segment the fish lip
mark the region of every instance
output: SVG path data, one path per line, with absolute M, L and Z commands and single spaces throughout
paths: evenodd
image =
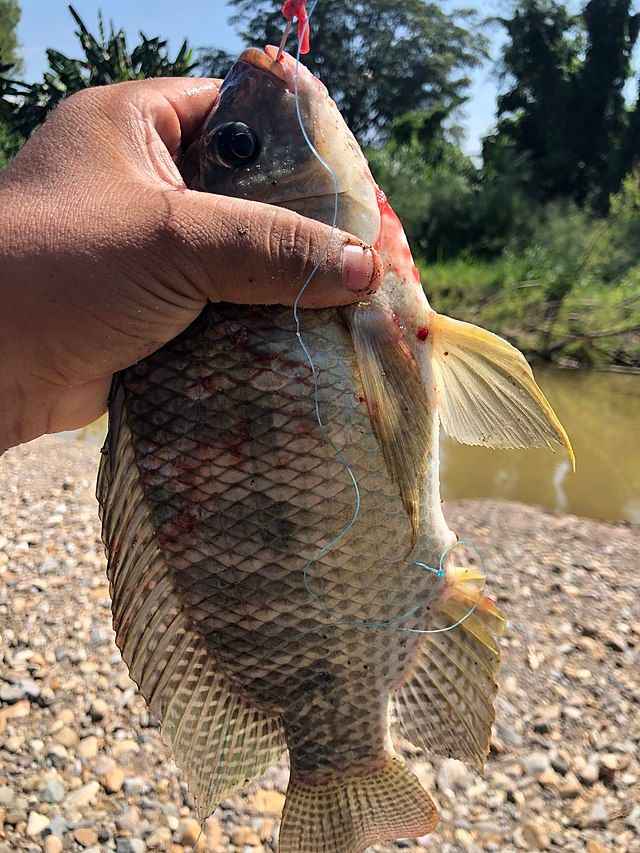
M 327 90 L 323 83 L 292 55 L 286 52 L 279 53 L 279 48 L 273 45 L 267 45 L 263 50 L 253 47 L 246 49 L 238 59 L 262 71 L 269 73 L 285 84 L 291 92 L 295 91 L 297 82 L 301 87 L 304 80 L 306 85 L 311 85 L 316 95 L 327 95 Z
M 263 50 L 254 47 L 250 47 L 243 51 L 238 60 L 246 63 L 260 70 L 271 74 L 286 84 L 289 84 L 289 76 L 286 71 L 284 61 L 277 61 L 273 55 L 274 49 L 277 56 L 277 48 L 272 48 L 271 52 L 267 52 L 267 49 Z

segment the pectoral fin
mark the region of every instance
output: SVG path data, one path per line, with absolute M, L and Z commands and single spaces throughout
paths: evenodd
M 474 325 L 436 314 L 432 321 L 429 340 L 432 347 L 432 367 L 437 391 L 440 420 L 447 434 L 461 443 L 496 448 L 565 447 L 575 469 L 575 458 L 568 436 L 534 378 L 530 367 L 521 353 L 505 340 Z
M 372 424 L 377 437 L 390 475 L 398 486 L 404 506 L 410 519 L 414 545 L 418 535 L 421 495 L 424 489 L 431 445 L 431 408 L 418 366 L 389 310 L 371 303 L 362 303 L 344 311 L 352 336 L 363 388 Z

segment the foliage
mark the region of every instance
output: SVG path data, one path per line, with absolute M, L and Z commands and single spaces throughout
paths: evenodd
M 503 52 L 503 67 L 512 87 L 498 99 L 499 122 L 495 139 L 510 143 L 519 154 L 526 154 L 533 169 L 528 194 L 540 201 L 568 197 L 580 204 L 591 203 L 598 212 L 606 212 L 609 196 L 618 189 L 633 160 L 640 152 L 635 142 L 640 141 L 640 100 L 634 114 L 625 106 L 624 87 L 632 72 L 631 57 L 640 29 L 640 15 L 632 13 L 632 0 L 589 0 L 579 16 L 572 16 L 564 5 L 552 0 L 519 0 L 511 17 L 498 19 L 507 32 L 508 39 Z M 485 149 L 490 156 L 490 146 Z
M 167 42 L 158 38 L 150 38 L 140 32 L 140 42 L 130 51 L 124 31 L 111 28 L 107 33 L 100 13 L 98 36 L 91 34 L 73 7 L 68 7 L 78 27 L 76 32 L 84 54 L 84 59 L 71 59 L 55 49 L 46 50 L 50 69 L 44 73 L 42 82 L 32 84 L 9 82 L 6 77 L 0 80 L 0 90 L 7 122 L 12 133 L 25 140 L 43 122 L 49 112 L 63 99 L 73 93 L 88 87 L 151 77 L 188 75 L 196 65 L 192 61 L 192 52 L 185 40 L 174 59 L 170 59 L 167 50 Z M 8 94 L 14 96 L 14 100 L 7 99 Z
M 572 204 L 554 203 L 539 211 L 529 234 L 513 238 L 508 248 L 498 258 L 483 261 L 468 255 L 432 265 L 421 264 L 427 293 L 437 310 L 480 324 L 507 337 L 531 357 L 567 364 L 602 367 L 613 365 L 640 367 L 640 240 L 640 188 L 637 177 L 628 180 L 621 192 L 611 199 L 611 215 L 606 219 L 596 218 Z
M 5 104 L 5 94 L 9 94 L 7 84 L 3 85 L 2 76 L 7 73 L 13 68 L 17 71 L 21 68 L 21 60 L 18 49 L 16 30 L 20 19 L 21 11 L 17 0 L 0 0 L 0 170 L 4 167 L 16 147 L 15 139 L 9 124 L 8 108 Z
M 449 111 L 464 101 L 469 69 L 477 65 L 485 54 L 486 40 L 477 30 L 473 13 L 466 9 L 454 15 L 445 13 L 439 4 L 415 0 L 356 0 L 347 4 L 340 0 L 321 0 L 312 14 L 312 51 L 303 61 L 326 83 L 353 133 L 365 142 L 385 138 L 392 120 L 412 110 L 431 110 L 442 107 Z M 279 44 L 283 29 L 280 0 L 230 0 L 237 13 L 230 19 L 247 45 Z M 231 57 L 223 51 L 215 50 L 202 53 L 201 66 L 207 73 L 221 77 L 227 70 Z
M 373 173 L 377 181 L 384 189 L 400 218 L 415 249 L 425 257 L 450 256 L 458 252 L 469 243 L 472 224 L 469 218 L 478 177 L 476 168 L 470 158 L 463 154 L 452 133 L 446 126 L 447 110 L 440 109 L 433 111 L 415 111 L 399 118 L 392 124 L 389 140 L 384 146 L 370 149 L 367 153 Z
M 19 71 L 21 67 L 21 61 L 19 53 L 16 30 L 21 16 L 20 4 L 16 0 L 0 0 L 0 64 L 13 65 Z

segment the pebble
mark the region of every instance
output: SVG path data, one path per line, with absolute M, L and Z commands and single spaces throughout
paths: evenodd
M 285 797 L 282 793 L 276 790 L 267 790 L 261 789 L 252 795 L 249 801 L 250 806 L 258 813 L 280 816 L 284 807 Z
M 593 804 L 585 819 L 583 824 L 585 828 L 596 827 L 607 824 L 609 819 L 608 811 L 606 806 L 606 802 L 602 799 L 597 799 Z
M 61 837 L 65 835 L 68 830 L 68 823 L 63 817 L 59 815 L 55 815 L 52 819 L 49 827 L 49 831 L 54 835 Z
M 193 846 L 199 838 L 201 831 L 201 826 L 199 822 L 192 818 L 188 818 L 181 821 L 180 822 L 177 833 L 178 837 L 177 840 L 184 845 Z
M 539 752 L 535 752 L 527 755 L 522 758 L 522 765 L 525 772 L 528 776 L 537 776 L 547 772 L 551 767 L 550 757 L 545 753 Z
M 46 816 L 35 811 L 29 812 L 26 834 L 30 837 L 35 837 L 41 834 L 50 824 L 50 819 Z
M 107 717 L 109 711 L 109 707 L 106 701 L 98 698 L 94 698 L 91 703 L 89 711 L 89 714 L 93 722 L 99 722 L 103 720 Z
M 130 838 L 116 838 L 116 853 L 145 853 L 147 847 L 144 841 L 140 839 Z
M 76 842 L 84 848 L 90 848 L 98 842 L 98 834 L 93 828 L 79 828 L 73 831 L 73 836 Z
M 466 766 L 460 761 L 453 759 L 445 759 L 442 763 L 437 778 L 438 789 L 444 793 L 449 792 L 454 792 L 459 789 L 463 789 L 469 785 L 471 781 L 471 776 Z
M 150 790 L 150 786 L 146 780 L 141 777 L 131 777 L 124 780 L 124 791 L 127 796 L 137 796 L 146 793 Z
M 260 839 L 256 832 L 249 827 L 241 826 L 232 831 L 231 840 L 234 845 L 241 847 L 247 845 L 253 847 L 260 845 Z
M 48 803 L 56 803 L 60 802 L 65 798 L 66 790 L 64 783 L 58 778 L 51 778 L 46 781 L 44 786 L 41 790 L 40 797 L 41 800 Z
M 45 840 L 44 849 L 45 853 L 62 853 L 63 849 L 63 840 L 55 835 L 48 835 Z
M 78 745 L 77 750 L 78 756 L 85 760 L 93 759 L 98 753 L 98 739 L 94 736 L 89 736 L 89 737 L 82 739 Z
M 78 734 L 71 728 L 66 726 L 55 733 L 54 737 L 57 743 L 68 749 L 75 747 L 78 743 L 79 739 Z
M 102 784 L 106 792 L 111 794 L 119 792 L 123 786 L 125 778 L 125 774 L 122 768 L 118 766 L 114 766 L 106 772 L 102 778 Z
M 65 807 L 70 810 L 83 808 L 91 804 L 95 799 L 100 789 L 100 785 L 95 780 L 82 786 L 73 792 L 69 794 L 64 802 Z
M 610 848 L 605 846 L 599 842 L 593 839 L 589 839 L 586 844 L 586 853 L 610 853 Z
M 0 807 L 6 807 L 10 806 L 13 802 L 15 798 L 15 793 L 14 789 L 6 785 L 2 785 L 0 788 Z
M 441 761 L 408 749 L 402 753 L 439 804 L 443 820 L 433 836 L 374 847 L 372 853 L 427 851 L 431 853 L 513 853 L 539 849 L 564 853 L 640 853 L 640 733 L 636 724 L 640 697 L 640 580 L 628 567 L 640 565 L 640 531 L 631 525 L 602 524 L 503 503 L 484 501 L 448 506 L 448 522 L 491 550 L 491 586 L 511 623 L 500 643 L 504 651 L 492 747 L 483 780 L 470 768 L 451 760 Z M 1 688 L 9 701 L 0 700 L 0 853 L 146 853 L 189 853 L 201 832 L 189 793 L 159 736 L 158 723 L 136 691 L 114 644 L 97 510 L 93 496 L 97 452 L 94 444 L 47 438 L 8 452 L 0 460 L 0 620 L 3 635 Z M 275 850 L 289 772 L 284 761 L 242 796 L 230 796 L 207 823 L 197 846 L 199 853 L 263 853 Z M 26 834 L 34 813 L 49 824 L 36 836 Z M 51 515 L 60 519 L 54 528 L 45 528 Z
M 172 830 L 168 827 L 160 827 L 146 839 L 146 844 L 148 849 L 159 849 L 164 850 L 168 849 L 172 839 Z
M 546 826 L 541 820 L 535 821 L 528 821 L 523 824 L 522 829 L 522 837 L 526 845 L 528 850 L 548 850 L 551 845 L 550 837 Z

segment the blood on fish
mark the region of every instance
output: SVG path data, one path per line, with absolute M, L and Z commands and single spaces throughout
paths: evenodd
M 429 336 L 429 329 L 426 327 L 420 327 L 417 331 L 416 335 L 419 341 L 426 341 Z
M 380 228 L 374 248 L 387 258 L 391 269 L 403 280 L 419 283 L 420 279 L 418 270 L 413 262 L 412 254 L 401 223 L 383 191 L 376 185 L 376 197 L 380 214 Z

